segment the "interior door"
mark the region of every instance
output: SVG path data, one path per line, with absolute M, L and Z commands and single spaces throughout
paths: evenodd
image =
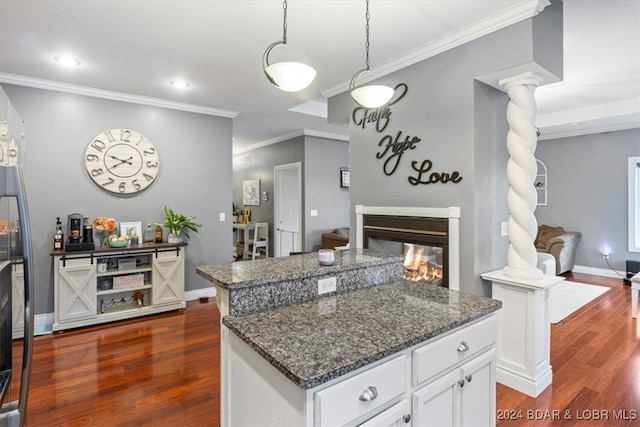
M 279 165 L 274 167 L 274 220 L 275 225 L 274 230 L 274 245 L 276 257 L 287 256 L 292 252 L 299 252 L 302 245 L 302 185 L 301 162 L 291 163 L 292 164 Z

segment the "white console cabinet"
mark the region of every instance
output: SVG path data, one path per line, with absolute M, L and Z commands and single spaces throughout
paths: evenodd
M 117 249 L 113 248 L 98 248 L 94 251 L 72 252 L 53 251 L 54 285 L 54 316 L 53 331 L 91 325 L 184 308 L 184 265 L 185 245 L 155 244 Z
M 228 360 L 230 386 L 228 426 L 260 426 L 293 425 L 313 427 L 340 426 L 384 427 L 395 426 L 495 426 L 496 387 L 495 372 L 496 317 L 492 314 L 484 318 L 412 347 L 311 389 L 299 388 L 233 333 L 229 333 L 230 356 Z

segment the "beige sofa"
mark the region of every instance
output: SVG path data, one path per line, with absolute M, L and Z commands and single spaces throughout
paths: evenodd
M 576 250 L 581 237 L 581 233 L 573 231 L 566 231 L 561 227 L 553 227 L 545 225 L 539 225 L 536 239 L 534 243 L 538 252 L 551 254 L 555 258 L 557 275 L 570 271 L 574 268 Z

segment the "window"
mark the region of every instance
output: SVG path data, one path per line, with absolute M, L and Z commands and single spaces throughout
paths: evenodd
M 640 157 L 630 157 L 628 161 L 628 180 L 629 194 L 628 198 L 629 212 L 629 223 L 628 227 L 629 235 L 629 252 L 640 252 Z

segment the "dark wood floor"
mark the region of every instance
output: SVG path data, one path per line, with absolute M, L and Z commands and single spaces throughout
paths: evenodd
M 63 332 L 35 338 L 32 378 L 26 421 L 27 426 L 181 426 L 219 426 L 219 314 L 213 298 L 208 303 L 190 302 L 185 310 L 106 325 Z
M 610 290 L 577 311 L 559 323 L 551 326 L 551 363 L 553 371 L 553 383 L 535 399 L 500 384 L 497 388 L 497 416 L 508 419 L 498 420 L 498 427 L 535 426 L 608 426 L 640 427 L 640 330 L 636 319 L 632 319 L 630 313 L 630 287 L 622 285 L 622 280 L 575 273 L 566 278 L 576 281 L 610 287 Z
M 184 311 L 158 315 L 130 321 L 36 337 L 30 397 L 26 420 L 27 426 L 219 426 L 219 316 L 214 300 L 207 303 L 190 302 Z M 554 383 L 535 399 L 499 384 L 497 391 L 497 416 L 513 415 L 516 419 L 498 420 L 498 426 L 640 426 L 640 332 L 630 316 L 630 288 L 620 280 L 580 274 L 575 274 L 567 279 L 611 287 L 611 290 L 552 327 L 552 360 Z M 628 418 L 633 418 L 633 410 L 637 410 L 638 420 L 613 420 L 625 410 Z M 606 415 L 610 419 L 591 421 L 576 419 Z M 546 416 L 551 419 L 534 420 Z

